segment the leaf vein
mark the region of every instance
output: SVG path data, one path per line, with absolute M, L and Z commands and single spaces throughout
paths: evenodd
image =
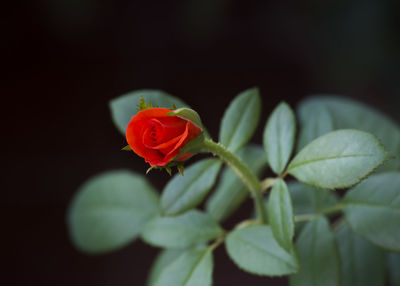
M 288 171 L 292 170 L 300 166 L 309 164 L 321 161 L 334 160 L 348 158 L 367 157 L 373 157 L 377 155 L 375 154 L 355 154 L 353 155 L 345 155 L 328 157 L 318 158 L 305 161 L 289 166 Z
M 198 260 L 192 268 L 188 275 L 186 277 L 184 281 L 183 280 L 183 285 L 186 286 L 187 286 L 187 282 L 188 282 L 195 271 L 197 267 L 202 261 L 204 257 L 208 254 L 209 249 L 208 249 L 204 252 L 205 253 L 201 255 Z

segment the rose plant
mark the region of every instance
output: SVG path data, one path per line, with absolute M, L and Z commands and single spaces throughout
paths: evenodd
M 296 116 L 289 105 L 282 102 L 271 113 L 264 127 L 263 147 L 248 143 L 258 124 L 261 112 L 261 99 L 258 89 L 253 88 L 240 93 L 230 104 L 222 118 L 218 143 L 213 141 L 204 127 L 197 112 L 179 99 L 160 91 L 152 90 L 136 91 L 112 100 L 110 104 L 113 121 L 126 138 L 128 145 L 122 149 L 132 151 L 143 158 L 153 168 L 164 169 L 171 174 L 175 166 L 179 170 L 166 185 L 160 195 L 142 175 L 126 170 L 111 171 L 93 177 L 81 186 L 71 203 L 68 214 L 68 225 L 72 241 L 82 251 L 95 254 L 112 251 L 123 247 L 139 237 L 151 245 L 163 248 L 149 273 L 148 286 L 212 285 L 213 251 L 223 243 L 229 256 L 239 268 L 253 274 L 268 276 L 289 276 L 289 283 L 294 286 L 313 285 L 400 285 L 399 271 L 400 267 L 400 128 L 390 119 L 372 108 L 345 98 L 321 95 L 309 97 L 300 103 L 296 112 L 300 132 L 296 132 Z M 237 210 L 249 196 L 254 202 L 255 213 L 229 230 L 223 228 L 224 221 Z M 210 153 L 216 157 L 198 160 L 183 171 L 184 162 L 199 152 Z M 263 177 L 268 166 L 275 176 Z M 204 210 L 195 209 L 206 199 Z M 337 194 L 336 189 L 347 190 Z

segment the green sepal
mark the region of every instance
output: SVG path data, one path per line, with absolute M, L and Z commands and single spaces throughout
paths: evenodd
M 142 95 L 141 97 L 137 108 L 138 111 L 141 111 L 147 109 L 153 108 L 152 104 L 149 99 L 148 103 L 147 105 L 145 100 Z
M 171 176 L 172 174 L 172 168 L 171 167 L 167 165 L 166 167 L 165 165 L 165 169 L 167 173 Z
M 178 108 L 180 109 L 172 110 L 172 111 L 167 113 L 167 115 L 172 116 L 177 116 L 183 119 L 188 120 L 194 124 L 202 130 L 204 129 L 199 115 L 197 112 L 192 109 L 188 108 Z
M 184 167 L 183 162 L 169 162 L 167 165 L 163 166 L 153 166 L 149 167 L 146 171 L 146 176 L 151 170 L 155 169 L 162 170 L 160 171 L 165 170 L 171 177 L 172 175 L 172 168 L 176 166 L 179 173 L 183 176 Z
M 191 140 L 184 146 L 179 150 L 179 154 L 172 158 L 171 161 L 175 160 L 185 153 L 189 153 L 194 154 L 198 153 L 203 149 L 203 145 L 205 137 L 204 133 L 202 133 L 202 134 L 195 138 Z
M 177 168 L 179 172 L 183 177 L 184 173 L 184 164 L 181 162 L 177 164 Z
M 165 170 L 171 177 L 172 175 L 172 167 L 175 166 L 171 163 L 164 166 L 153 166 L 149 167 L 146 171 L 146 176 L 151 170 L 156 169 L 161 170 Z
M 122 151 L 133 151 L 131 147 L 129 146 L 131 145 L 127 145 L 120 150 Z
M 158 166 L 153 166 L 149 167 L 146 171 L 146 176 L 151 170 L 156 169 L 162 169 Z

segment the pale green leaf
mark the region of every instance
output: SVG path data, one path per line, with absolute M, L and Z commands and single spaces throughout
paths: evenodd
M 299 115 L 300 122 L 302 127 L 300 135 L 300 143 L 303 144 L 307 143 L 321 135 L 324 132 L 329 132 L 331 127 L 329 121 L 332 120 L 332 129 L 340 129 L 353 128 L 369 132 L 377 136 L 381 141 L 390 154 L 395 155 L 398 159 L 389 161 L 384 167 L 392 170 L 400 168 L 400 126 L 391 119 L 377 110 L 359 102 L 346 98 L 327 96 L 320 96 L 316 97 L 311 97 L 301 102 L 297 110 Z M 308 130 L 307 126 L 320 124 L 325 127 L 320 129 L 322 132 L 316 132 L 308 136 L 302 134 Z M 307 140 L 302 140 L 303 137 L 307 137 Z M 321 115 L 321 112 L 328 114 Z M 319 123 L 315 122 L 320 119 Z M 326 119 L 330 117 L 333 119 Z
M 221 166 L 221 162 L 216 159 L 206 159 L 198 162 L 185 169 L 185 175 L 177 174 L 168 182 L 163 191 L 161 198 L 161 205 L 165 215 L 173 215 L 181 213 L 196 206 L 201 203 L 214 184 Z
M 300 104 L 298 109 L 300 125 L 300 130 L 297 148 L 299 152 L 302 148 L 315 139 L 327 133 L 335 130 L 334 126 L 334 122 L 332 117 L 327 107 L 321 106 L 318 108 L 305 108 L 304 105 L 306 104 Z M 357 126 L 352 126 L 355 128 Z
M 128 124 L 133 116 L 138 112 L 137 109 L 142 96 L 146 102 L 151 102 L 154 108 L 155 107 L 171 108 L 175 104 L 177 108 L 184 107 L 190 107 L 180 99 L 162 91 L 158 90 L 138 90 L 120 96 L 111 100 L 109 104 L 113 121 L 118 130 L 125 136 L 125 131 Z
M 357 183 L 368 175 L 388 158 L 388 154 L 374 135 L 365 132 L 351 129 L 333 131 L 316 139 L 303 148 L 295 157 L 288 166 L 288 172 L 302 182 L 308 184 L 321 188 L 333 189 L 349 187 Z
M 298 182 L 293 181 L 288 183 L 288 187 L 291 193 L 292 200 L 293 202 L 294 212 L 296 215 L 309 214 L 317 213 L 323 210 L 333 206 L 338 203 L 338 199 L 337 195 L 333 192 L 329 190 L 318 189 L 314 187 Z
M 307 223 L 296 242 L 296 247 L 298 252 L 301 268 L 298 273 L 290 277 L 290 286 L 336 286 L 341 285 L 340 268 L 340 260 L 335 238 L 329 227 L 329 222 L 325 217 L 321 216 Z
M 174 261 L 168 266 L 164 268 L 154 285 L 157 286 L 211 286 L 212 284 L 213 258 L 211 248 L 205 248 L 203 249 L 193 250 L 187 251 Z
M 243 201 L 247 198 L 249 191 L 239 178 L 236 173 L 233 172 L 231 168 L 226 167 L 223 171 L 219 182 L 215 190 L 207 201 L 206 208 L 209 213 L 218 221 L 223 221 L 240 206 Z M 261 147 L 254 145 L 249 145 L 241 148 L 236 154 L 256 175 L 260 175 L 267 165 L 265 153 Z
M 135 239 L 139 234 L 145 223 L 157 215 L 159 211 L 159 201 L 156 193 L 152 186 L 141 176 L 126 170 L 120 170 L 103 173 L 90 179 L 79 189 L 74 198 L 69 209 L 68 216 L 68 224 L 70 233 L 72 240 L 77 247 L 85 252 L 94 253 L 100 253 L 117 249 L 122 247 Z
M 293 149 L 295 141 L 296 125 L 295 116 L 290 106 L 283 102 L 282 101 L 274 110 L 270 116 L 265 127 L 263 135 L 263 142 L 265 150 L 267 154 L 268 161 L 271 168 L 276 174 L 281 174 L 285 168 Z
M 338 204 L 339 199 L 336 193 L 329 190 L 319 189 L 302 183 L 297 181 L 292 181 L 287 184 L 290 192 L 293 204 L 293 211 L 296 217 L 297 216 L 315 214 L 319 213 L 324 210 L 334 206 Z M 298 233 L 306 223 L 305 221 L 295 223 L 295 232 Z
M 294 234 L 294 220 L 292 202 L 291 198 L 290 193 L 286 184 L 282 179 L 277 179 L 273 187 L 269 196 L 268 203 L 268 219 L 274 236 L 280 245 L 288 251 L 292 250 L 292 241 Z
M 258 88 L 251 88 L 239 94 L 231 103 L 226 110 L 222 119 L 220 131 L 219 141 L 231 151 L 234 152 L 247 143 L 253 134 L 259 121 L 261 110 L 261 100 Z
M 184 248 L 200 244 L 216 238 L 222 234 L 222 230 L 221 228 L 210 215 L 196 210 L 192 210 L 178 216 L 166 217 L 156 217 L 146 224 L 142 232 L 142 236 L 143 240 L 152 245 L 168 248 Z
M 400 266 L 400 254 L 390 253 L 388 255 L 389 281 L 391 286 L 399 286 L 400 284 L 400 270 L 399 272 Z
M 341 266 L 342 282 L 342 286 L 383 286 L 385 281 L 385 257 L 383 251 L 352 232 L 346 224 L 344 224 L 336 231 L 336 237 L 342 264 Z
M 148 286 L 154 286 L 160 275 L 163 270 L 181 256 L 184 252 L 184 250 L 178 249 L 165 249 L 160 252 L 154 261 L 146 284 Z
M 226 241 L 226 248 L 229 255 L 234 262 L 242 269 L 253 274 L 273 276 L 279 276 L 294 273 L 298 270 L 298 264 L 295 252 L 292 250 L 289 252 L 282 248 L 275 239 L 269 226 L 263 225 L 255 225 L 241 228 L 235 230 L 228 235 Z
M 346 219 L 350 226 L 355 232 L 371 242 L 381 247 L 395 251 L 400 251 L 400 172 L 392 172 L 373 175 L 355 187 L 346 194 L 343 201 L 345 205 L 344 210 L 346 215 Z

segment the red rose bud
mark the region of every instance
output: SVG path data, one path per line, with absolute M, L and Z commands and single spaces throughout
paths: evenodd
M 171 110 L 166 108 L 150 108 L 139 111 L 131 120 L 126 129 L 126 138 L 129 145 L 136 154 L 142 157 L 152 166 L 166 166 L 173 158 L 173 161 L 184 161 L 193 155 L 189 153 L 185 153 L 174 159 L 180 153 L 180 149 L 193 139 L 201 135 L 202 131 L 199 127 L 192 123 L 191 121 L 178 116 L 171 116 Z

